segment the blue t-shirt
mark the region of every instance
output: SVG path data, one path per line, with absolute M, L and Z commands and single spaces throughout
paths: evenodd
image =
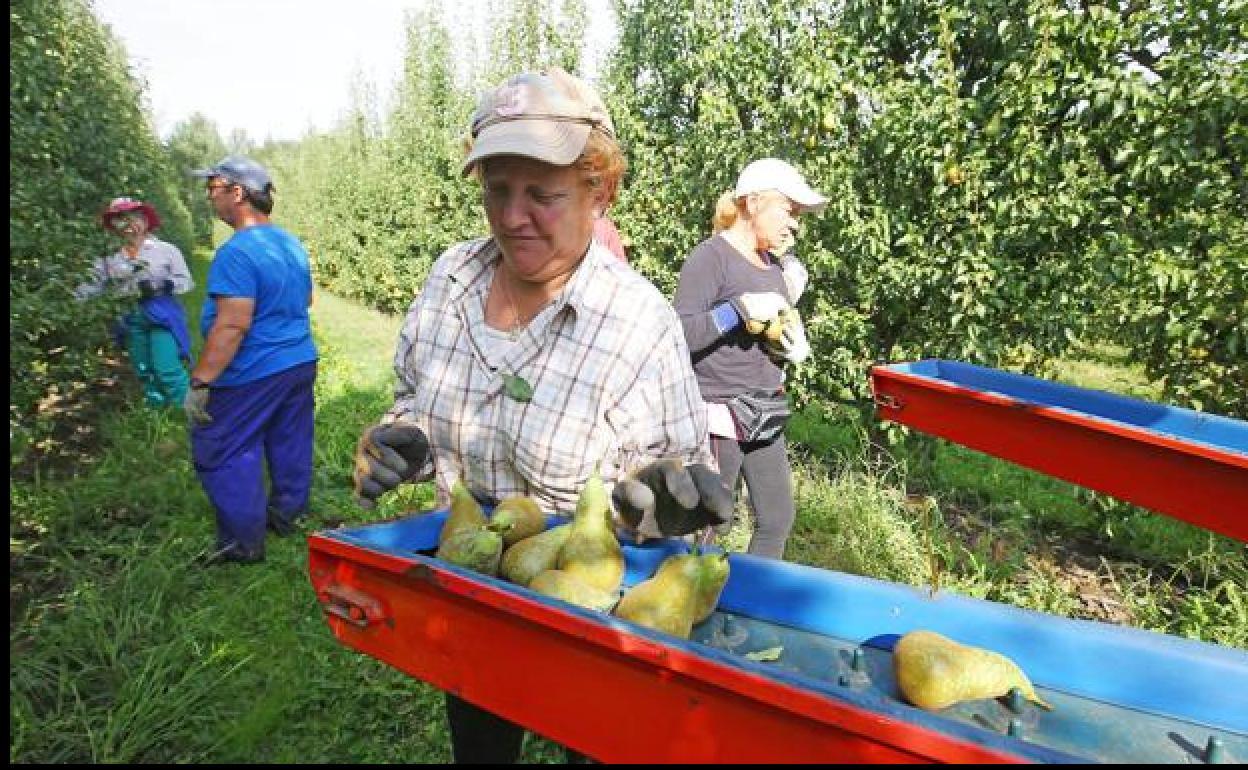
M 264 224 L 245 228 L 237 232 L 219 248 L 209 269 L 206 290 L 208 296 L 202 309 L 201 330 L 205 339 L 217 316 L 216 296 L 255 299 L 251 325 L 231 363 L 213 384 L 217 386 L 236 386 L 269 376 L 301 364 L 317 360 L 317 351 L 312 338 L 308 308 L 312 287 L 308 253 L 297 239 L 276 225 Z

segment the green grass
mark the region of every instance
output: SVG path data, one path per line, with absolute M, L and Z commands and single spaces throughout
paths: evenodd
M 213 543 L 213 514 L 190 465 L 186 431 L 179 415 L 154 413 L 137 407 L 109 416 L 103 429 L 103 451 L 97 462 L 64 481 L 11 482 L 11 762 L 136 762 L 445 763 L 450 756 L 440 691 L 335 642 L 309 585 L 304 539 L 269 536 L 264 566 L 200 568 L 193 561 Z M 340 521 L 362 523 L 429 506 L 433 494 L 429 483 L 406 488 L 367 514 L 352 502 L 349 475 L 357 435 L 389 406 L 393 383 L 391 363 L 399 322 L 318 292 L 312 319 L 322 357 L 317 384 L 316 455 L 310 530 Z M 527 762 L 561 762 L 563 754 L 551 743 L 535 736 L 525 746 Z M 197 319 L 207 256 L 200 253 L 192 265 L 201 288 L 190 297 L 191 317 Z
M 144 411 L 135 393 L 129 406 L 103 421 L 99 457 L 69 474 L 10 482 L 10 760 L 16 762 L 446 762 L 450 757 L 439 691 L 335 642 L 309 586 L 303 539 L 270 537 L 264 566 L 199 569 L 193 561 L 213 543 L 213 513 L 190 466 L 186 432 L 179 415 Z M 936 580 L 943 589 L 1068 615 L 1087 613 L 1059 561 L 1034 558 L 1040 545 L 1081 540 L 1105 545 L 1104 554 L 1145 550 L 1148 557 L 1111 565 L 1102 576 L 1137 626 L 1248 648 L 1248 572 L 1242 546 L 1152 514 L 1103 510 L 1068 485 L 952 445 L 936 445 L 929 478 L 917 480 L 928 497 L 907 496 L 909 458 L 868 471 L 858 430 L 844 414 L 811 412 L 792 423 L 799 514 L 787 556 L 794 561 L 921 585 Z M 391 360 L 400 322 L 319 291 L 312 313 L 322 357 L 317 385 L 316 461 L 310 529 L 385 519 L 432 503 L 430 484 L 406 487 L 367 513 L 352 502 L 349 475 L 356 438 L 391 403 Z M 1112 360 L 1089 360 L 1077 374 L 1081 381 L 1115 381 L 1148 389 Z M 555 744 L 535 737 L 525 745 L 526 762 L 561 762 Z M 740 551 L 748 540 L 748 519 L 729 537 L 728 548 Z M 193 261 L 201 288 L 207 255 Z M 202 287 L 189 303 L 196 319 Z

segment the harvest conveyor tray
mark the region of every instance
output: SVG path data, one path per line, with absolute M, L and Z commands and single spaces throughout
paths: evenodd
M 446 512 L 440 511 L 372 525 L 310 535 L 309 574 L 334 634 L 343 643 L 601 761 L 702 762 L 978 762 L 1023 761 L 1191 762 L 1248 760 L 1248 653 L 1127 627 L 1063 618 L 983 601 L 740 554 L 730 555 L 731 575 L 716 613 L 685 641 L 549 598 L 510 583 L 456 567 L 431 557 Z M 965 703 L 931 714 L 901 701 L 891 673 L 891 641 L 919 627 L 1002 653 L 1020 664 L 1054 712 L 989 699 Z M 664 557 L 685 549 L 679 540 L 626 546 L 626 587 L 650 576 Z M 782 647 L 774 663 L 751 660 L 746 653 Z
M 1248 542 L 1248 422 L 1135 399 L 959 362 L 934 359 L 872 367 L 871 382 L 879 416 L 1188 522 Z

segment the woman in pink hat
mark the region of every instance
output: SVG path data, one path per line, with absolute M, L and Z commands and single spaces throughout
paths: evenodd
M 174 295 L 188 292 L 195 285 L 183 256 L 177 247 L 149 234 L 161 224 L 158 214 L 149 203 L 127 197 L 113 199 L 101 216 L 101 225 L 122 239 L 122 246 L 114 253 L 97 259 L 93 264 L 91 279 L 76 288 L 74 294 L 80 301 L 106 293 L 137 299 L 136 304 L 119 321 L 118 336 L 123 338 L 144 393 L 146 403 L 153 407 L 181 406 L 190 380 L 183 362 L 190 362 L 190 337 L 183 308 Z

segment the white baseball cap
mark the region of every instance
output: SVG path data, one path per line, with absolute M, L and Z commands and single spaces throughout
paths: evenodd
M 784 161 L 774 158 L 763 158 L 750 163 L 740 173 L 735 190 L 735 196 L 739 198 L 748 194 L 772 190 L 780 192 L 805 210 L 818 211 L 827 203 L 827 199 L 808 185 L 796 168 Z

